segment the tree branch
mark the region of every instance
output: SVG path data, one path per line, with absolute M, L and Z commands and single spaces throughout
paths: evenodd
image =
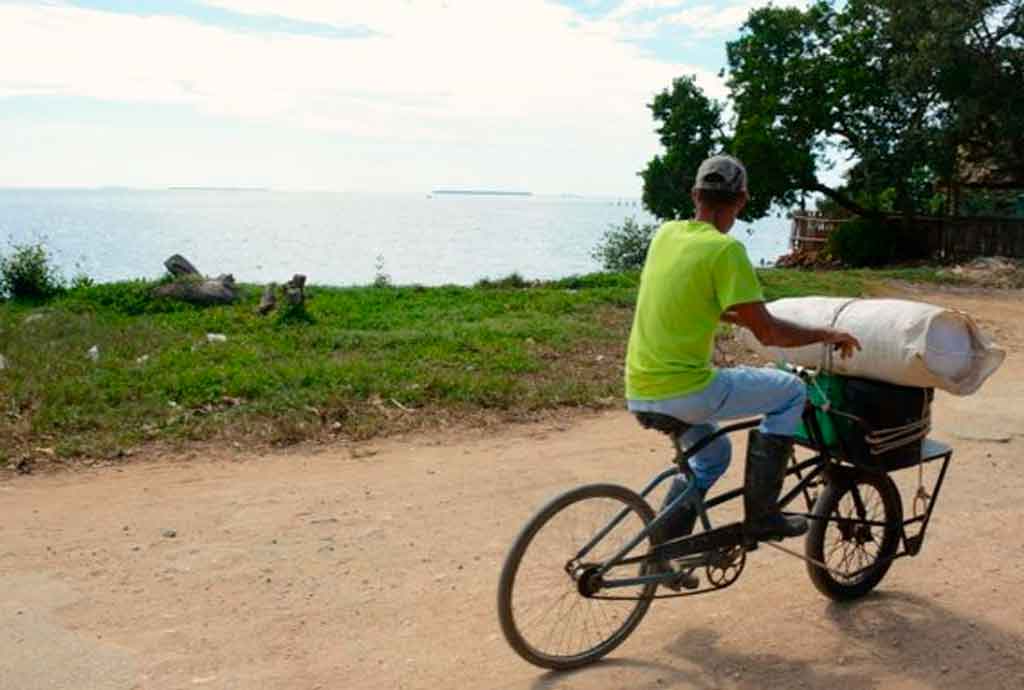
M 873 218 L 881 218 L 885 216 L 881 212 L 865 208 L 843 194 L 814 180 L 814 181 L 802 184 L 801 188 L 807 191 L 822 193 L 840 206 L 859 216 Z

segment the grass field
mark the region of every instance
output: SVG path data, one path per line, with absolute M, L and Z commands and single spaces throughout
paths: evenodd
M 310 288 L 308 314 L 256 315 L 259 287 L 248 285 L 244 302 L 228 307 L 199 308 L 149 298 L 150 284 L 135 281 L 78 288 L 44 305 L 0 303 L 0 353 L 7 363 L 0 373 L 0 464 L 31 456 L 57 458 L 111 458 L 147 443 L 215 439 L 247 443 L 284 444 L 331 435 L 360 440 L 393 431 L 452 423 L 502 423 L 565 407 L 620 405 L 621 365 L 638 279 L 637 274 L 594 274 L 531 286 L 514 279 L 481 283 L 474 287 L 420 287 Z M 762 271 L 767 298 L 815 294 L 859 296 L 871 282 L 892 278 L 934 282 L 940 278 L 929 268 L 880 271 Z M 227 340 L 210 342 L 206 334 L 223 334 Z M 87 355 L 94 346 L 99 350 L 95 360 Z

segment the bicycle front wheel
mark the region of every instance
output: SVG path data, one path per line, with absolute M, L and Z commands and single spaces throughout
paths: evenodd
M 614 555 L 654 519 L 654 512 L 640 496 L 625 487 L 596 483 L 578 488 L 553 499 L 528 522 L 515 540 L 502 569 L 498 591 L 498 611 L 502 629 L 509 644 L 523 659 L 540 667 L 557 670 L 576 668 L 600 659 L 620 645 L 638 625 L 648 610 L 658 584 L 638 585 L 610 590 L 611 594 L 625 599 L 609 600 L 585 596 L 572 572 L 594 567 Z M 568 567 L 578 553 L 624 510 L 625 518 L 599 540 L 574 570 Z M 611 569 L 609 574 L 619 578 L 637 575 L 646 571 L 645 562 Z M 648 552 L 654 545 L 650 536 L 627 554 L 633 556 Z

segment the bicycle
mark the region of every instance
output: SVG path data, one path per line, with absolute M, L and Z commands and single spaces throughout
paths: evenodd
M 742 487 L 702 499 L 687 460 L 718 437 L 758 427 L 760 419 L 732 423 L 684 450 L 677 440 L 690 426 L 672 417 L 653 413 L 636 414 L 642 426 L 669 434 L 675 449 L 674 466 L 656 475 L 639 494 L 622 485 L 590 484 L 565 492 L 544 505 L 526 524 L 513 542 L 502 569 L 498 589 L 498 614 L 504 636 L 515 652 L 528 662 L 545 669 L 568 670 L 599 660 L 623 643 L 643 619 L 654 599 L 681 598 L 723 590 L 736 582 L 744 570 L 747 554 L 764 544 L 805 561 L 810 580 L 824 596 L 841 601 L 863 597 L 881 582 L 895 559 L 918 555 L 953 452 L 950 447 L 926 437 L 927 427 L 922 431 L 919 457 L 893 465 L 881 465 L 867 453 L 854 451 L 841 437 L 837 448 L 824 443 L 820 419 L 840 416 L 868 437 L 876 433 L 863 419 L 809 402 L 803 416 L 807 437 L 795 443 L 815 454 L 807 460 L 791 459 L 786 472 L 798 482 L 778 499 L 782 510 L 803 496 L 807 511 L 786 513 L 806 517 L 810 523 L 802 554 L 772 541 L 757 542 L 746 535 L 741 521 L 714 527 L 708 511 L 743 496 Z M 920 474 L 913 516 L 904 520 L 902 498 L 889 473 L 939 460 L 943 463 L 929 493 Z M 688 536 L 656 544 L 654 534 L 663 521 L 690 502 L 697 508 L 699 528 Z M 682 473 L 690 486 L 658 515 L 644 499 L 665 481 Z M 705 575 L 696 590 L 657 594 L 658 587 L 677 584 L 681 573 Z M 814 383 L 815 372 L 793 368 L 809 385 Z M 676 569 L 664 569 L 665 562 L 675 563 Z

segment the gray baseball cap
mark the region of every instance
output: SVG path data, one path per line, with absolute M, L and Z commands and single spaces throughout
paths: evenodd
M 736 158 L 725 155 L 717 155 L 704 160 L 698 169 L 693 190 L 710 190 L 737 193 L 747 190 L 747 174 L 744 165 Z

